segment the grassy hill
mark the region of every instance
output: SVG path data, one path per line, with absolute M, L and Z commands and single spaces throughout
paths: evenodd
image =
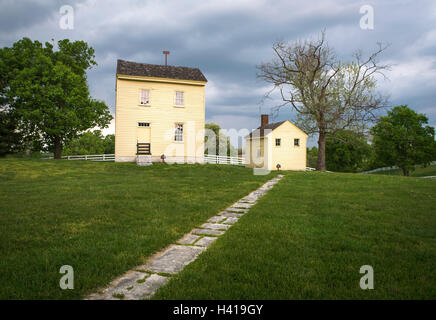
M 173 280 L 158 292 L 154 299 L 436 299 L 436 279 L 433 274 L 436 267 L 436 180 L 417 178 L 375 175 L 342 174 L 311 172 L 290 172 L 221 238 L 214 243 L 200 258 L 188 266 Z M 374 290 L 362 290 L 359 285 L 362 275 L 359 271 L 362 265 L 371 265 L 374 271 Z
M 258 187 L 273 176 L 254 176 L 251 170 L 234 166 L 193 165 L 155 165 L 148 167 L 139 167 L 132 163 L 110 163 L 77 161 L 11 160 L 0 160 L 0 299 L 77 299 L 108 283 L 115 277 L 134 267 L 143 263 L 148 256 L 174 242 L 195 227 L 205 222 L 208 218 Z M 59 285 L 60 276 L 59 270 L 62 265 L 71 265 L 74 270 L 74 290 L 60 290 Z
M 436 165 L 429 165 L 431 166 L 423 167 L 425 166 L 420 166 L 416 167 L 414 171 L 410 172 L 410 176 L 414 177 L 435 176 L 436 176 Z M 397 170 L 378 171 L 380 172 L 371 173 L 373 174 L 392 175 L 397 176 L 401 176 L 403 175 L 401 170 L 399 169 L 395 169 Z
M 374 299 L 394 299 L 436 298 L 436 281 L 434 274 L 436 263 L 436 180 L 409 177 L 309 172 L 290 172 L 224 235 L 214 242 L 210 248 L 159 291 L 155 298 L 174 299 Z M 0 160 L 0 299 L 77 299 L 112 280 L 116 276 L 141 263 L 151 254 L 163 248 L 275 175 L 254 176 L 251 170 L 235 166 L 195 165 L 157 165 L 142 167 L 127 163 L 100 163 L 76 161 Z M 75 290 L 59 289 L 59 267 L 70 264 L 75 270 Z M 359 286 L 361 265 L 371 265 L 374 269 L 375 289 L 363 291 Z

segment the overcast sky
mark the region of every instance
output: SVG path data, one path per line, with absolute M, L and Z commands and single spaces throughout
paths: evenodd
M 107 1 L 19 0 L 0 0 L 0 46 L 9 46 L 23 37 L 45 42 L 53 38 L 57 41 L 61 39 L 83 40 L 95 48 L 98 65 L 87 73 L 92 96 L 105 101 L 114 113 L 116 59 L 156 64 L 164 64 L 163 50 L 171 50 L 168 63 L 172 65 L 199 67 L 208 80 L 206 91 L 206 122 L 216 122 L 224 128 L 256 128 L 259 124 L 260 113 L 268 113 L 279 102 L 275 100 L 260 101 L 269 86 L 256 78 L 256 65 L 271 60 L 273 56 L 271 47 L 274 41 L 280 39 L 287 41 L 317 36 L 325 28 L 328 42 L 342 59 L 347 60 L 357 48 L 369 53 L 375 48 L 377 42 L 388 42 L 392 45 L 382 57 L 382 61 L 395 65 L 388 74 L 389 81 L 379 82 L 380 89 L 391 96 L 391 105 L 406 104 L 429 117 L 431 125 L 436 126 L 436 0 L 390 0 L 372 1 L 328 0 L 280 1 L 244 0 L 192 1 L 184 0 L 164 1 L 132 1 L 111 0 Z M 362 5 L 371 5 L 374 10 L 374 30 L 361 30 L 359 22 L 363 15 L 359 11 Z M 62 15 L 59 9 L 64 5 L 71 5 L 74 10 L 74 29 L 62 29 L 59 24 Z M 274 120 L 292 119 L 294 115 L 290 108 L 283 108 Z M 114 131 L 113 123 L 106 133 Z

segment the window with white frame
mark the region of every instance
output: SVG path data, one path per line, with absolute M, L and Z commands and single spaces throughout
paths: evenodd
M 183 142 L 183 123 L 176 123 L 175 126 L 175 132 L 174 141 L 179 142 Z
M 144 122 L 138 122 L 138 127 L 150 127 L 150 123 Z
M 143 105 L 148 105 L 150 104 L 149 97 L 149 90 L 147 89 L 141 89 L 140 98 L 140 104 Z
M 175 96 L 175 105 L 178 106 L 184 106 L 184 92 L 180 91 L 176 91 Z

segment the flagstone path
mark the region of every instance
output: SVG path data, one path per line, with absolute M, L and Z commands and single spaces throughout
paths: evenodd
M 212 217 L 204 224 L 185 235 L 174 244 L 169 246 L 162 251 L 150 257 L 146 263 L 131 270 L 112 281 L 106 288 L 96 293 L 89 295 L 84 299 L 91 300 L 137 300 L 150 298 L 156 291 L 160 287 L 166 284 L 169 280 L 171 276 L 176 274 L 181 271 L 184 267 L 193 261 L 227 230 L 238 221 L 240 217 L 247 213 L 252 205 L 278 182 L 284 175 L 278 175 L 254 191 L 223 211 Z

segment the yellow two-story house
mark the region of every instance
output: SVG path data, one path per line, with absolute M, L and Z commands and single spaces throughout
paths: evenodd
M 198 68 L 148 64 L 117 60 L 116 81 L 115 143 L 115 161 L 134 161 L 141 157 L 146 157 L 154 162 L 158 161 L 175 162 L 203 163 L 204 159 L 205 91 L 207 80 Z

